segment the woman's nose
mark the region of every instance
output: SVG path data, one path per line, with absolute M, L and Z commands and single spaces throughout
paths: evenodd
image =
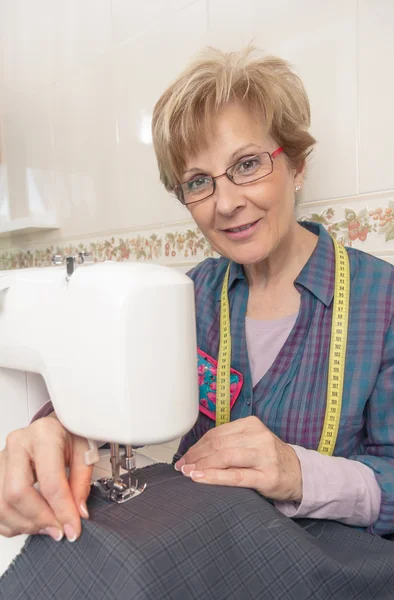
M 241 186 L 237 186 L 226 177 L 224 177 L 219 180 L 216 180 L 216 187 L 214 197 L 216 204 L 216 209 L 222 216 L 230 216 L 238 209 L 246 205 L 246 200 Z

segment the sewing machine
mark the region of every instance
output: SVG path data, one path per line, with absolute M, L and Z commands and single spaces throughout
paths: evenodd
M 151 264 L 109 262 L 88 264 L 87 257 L 57 258 L 58 266 L 0 272 L 0 405 L 2 426 L 0 448 L 4 447 L 5 435 L 14 428 L 27 426 L 35 410 L 50 398 L 59 419 L 68 430 L 89 440 L 90 450 L 86 454 L 86 462 L 91 464 L 98 460 L 96 440 L 111 442 L 112 477 L 99 481 L 100 490 L 114 501 L 123 502 L 141 492 L 144 487 L 132 479 L 135 464 L 132 447 L 168 442 L 186 433 L 195 423 L 198 413 L 198 389 L 196 355 L 196 337 L 193 284 L 187 276 L 174 269 Z M 130 472 L 126 484 L 120 477 L 120 466 Z M 4 431 L 7 415 L 11 416 L 8 431 Z M 118 445 L 126 447 L 122 457 Z

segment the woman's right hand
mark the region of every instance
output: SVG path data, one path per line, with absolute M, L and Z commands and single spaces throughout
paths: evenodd
M 85 464 L 85 453 L 88 448 L 87 440 L 72 434 L 66 430 L 53 413 L 51 415 L 36 421 L 24 429 L 17 430 L 8 435 L 5 449 L 0 452 L 0 535 L 10 537 L 20 534 L 46 534 L 58 541 L 65 535 L 69 541 L 75 541 L 81 532 L 81 517 L 88 518 L 86 503 L 90 488 L 91 476 L 93 467 Z M 70 468 L 68 479 L 66 473 L 66 466 Z M 34 485 L 37 481 L 39 485 L 39 492 Z

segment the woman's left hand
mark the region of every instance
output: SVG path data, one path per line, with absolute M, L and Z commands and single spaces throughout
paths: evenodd
M 302 502 L 302 478 L 300 462 L 294 450 L 275 435 L 256 417 L 252 416 L 234 421 L 211 429 L 176 463 L 175 468 L 200 483 L 241 487 L 254 489 L 271 500 Z

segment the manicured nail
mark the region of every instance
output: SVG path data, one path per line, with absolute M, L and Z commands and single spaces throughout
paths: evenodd
M 41 529 L 38 533 L 42 535 L 47 535 L 51 537 L 54 540 L 58 542 L 63 538 L 63 532 L 59 529 L 55 527 L 48 527 L 44 529 Z
M 204 472 L 195 470 L 190 473 L 190 477 L 193 479 L 201 479 L 205 477 L 205 476 Z
M 85 518 L 88 519 L 89 517 L 89 515 L 86 504 L 83 500 L 80 504 L 80 511 Z
M 73 526 L 68 524 L 67 524 L 65 525 L 64 526 L 64 532 L 69 542 L 75 542 L 77 538 L 77 535 Z
M 183 465 L 181 470 L 184 475 L 186 476 L 190 476 L 191 472 L 195 469 L 195 464 L 190 464 L 192 465 Z
M 176 471 L 181 471 L 182 467 L 185 463 L 185 462 L 184 458 L 180 458 L 175 464 L 174 467 Z

